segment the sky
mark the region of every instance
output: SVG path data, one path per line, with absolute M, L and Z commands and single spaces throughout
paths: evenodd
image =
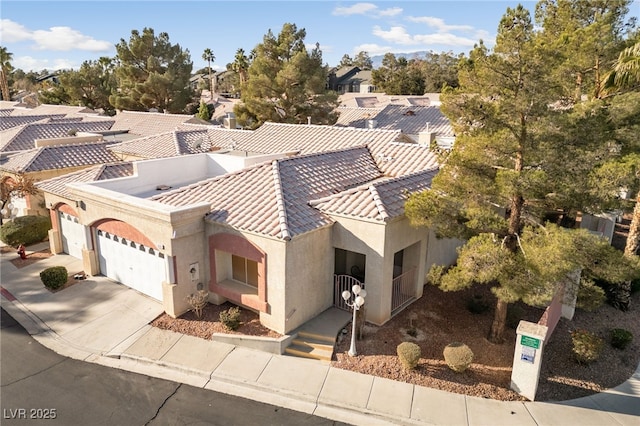
M 27 71 L 77 69 L 84 61 L 116 56 L 115 45 L 122 39 L 128 41 L 133 30 L 153 29 L 156 35 L 166 31 L 171 44 L 178 44 L 190 53 L 194 71 L 208 66 L 201 56 L 207 47 L 216 55 L 211 68 L 224 71 L 226 64 L 233 62 L 236 51 L 241 47 L 248 55 L 270 29 L 276 37 L 286 22 L 306 30 L 305 42 L 310 49 L 319 42 L 324 62 L 335 67 L 346 53 L 353 58 L 362 50 L 372 57 L 386 53 L 437 52 L 468 53 L 481 38 L 488 47 L 493 47 L 498 22 L 508 8 L 522 4 L 533 13 L 536 1 L 488 0 L 432 0 L 356 2 L 323 0 L 271 1 L 267 0 L 247 1 L 162 0 L 130 1 L 117 0 L 103 1 L 84 0 L 64 1 L 0 0 L 0 44 L 13 54 L 12 66 Z M 638 16 L 639 8 L 633 6 L 632 15 Z

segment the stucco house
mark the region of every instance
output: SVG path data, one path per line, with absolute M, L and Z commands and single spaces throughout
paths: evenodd
M 422 145 L 396 141 L 400 132 L 320 126 L 270 124 L 260 139 L 254 135 L 236 142 L 247 150 L 229 150 L 109 165 L 93 169 L 92 182 L 81 183 L 80 173 L 39 183 L 54 224 L 49 238 L 53 253 L 66 252 L 82 259 L 86 273 L 106 275 L 162 302 L 166 312 L 176 317 L 190 308 L 185 298 L 200 289 L 208 289 L 211 303 L 231 302 L 258 312 L 262 324 L 285 335 L 332 306 L 345 309 L 340 292 L 358 281 L 368 290 L 366 320 L 381 325 L 422 294 L 425 274 L 431 264 L 453 263 L 457 241 L 438 240 L 429 230 L 412 228 L 404 215 L 403 204 L 409 192 L 427 189 L 438 168 L 437 157 Z M 329 149 L 340 133 L 346 147 Z

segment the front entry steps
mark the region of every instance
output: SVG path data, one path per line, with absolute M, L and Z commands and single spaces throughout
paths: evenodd
M 285 349 L 285 354 L 324 361 L 330 362 L 332 358 L 335 343 L 335 339 L 330 337 L 307 332 L 301 330 L 295 339 L 293 339 L 291 345 Z
M 351 320 L 351 315 L 347 312 L 334 307 L 326 310 L 300 327 L 293 333 L 295 337 L 292 341 L 291 345 L 285 349 L 284 353 L 288 355 L 313 359 L 329 362 L 331 361 L 338 334 Z

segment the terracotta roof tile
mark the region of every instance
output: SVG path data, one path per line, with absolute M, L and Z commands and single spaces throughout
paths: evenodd
M 64 137 L 68 137 L 70 130 L 74 129 L 80 132 L 95 132 L 106 131 L 110 129 L 114 122 L 110 120 L 100 120 L 96 121 L 66 122 L 31 123 L 6 130 L 0 132 L 0 152 L 7 152 L 22 151 L 34 148 L 36 139 L 46 139 Z
M 241 133 L 251 133 L 250 131 L 236 130 L 221 128 L 210 128 L 210 126 L 182 126 L 180 129 L 115 144 L 110 147 L 111 151 L 123 154 L 127 154 L 149 159 L 208 152 L 223 148 L 230 143 L 231 138 L 235 135 Z
M 64 114 L 57 115 L 50 115 L 12 116 L 4 116 L 2 120 L 0 120 L 0 131 L 26 124 L 41 121 L 46 120 L 50 118 L 60 118 L 64 117 Z
M 425 190 L 430 188 L 432 179 L 437 174 L 437 169 L 432 169 L 396 178 L 388 179 L 361 186 L 330 196 L 313 200 L 309 204 L 319 210 L 328 214 L 340 216 L 347 216 L 378 221 L 385 221 L 400 216 L 404 214 L 404 204 L 407 198 L 408 194 Z
M 112 152 L 107 149 L 109 142 L 101 142 L 99 143 L 78 144 L 47 146 L 33 149 L 9 156 L 6 161 L 0 164 L 0 169 L 13 172 L 31 172 L 60 169 L 83 166 L 88 166 L 97 164 L 118 162 L 118 158 Z
M 363 128 L 367 127 L 366 119 L 372 119 L 376 121 L 376 128 L 390 130 L 401 130 L 404 134 L 415 135 L 426 130 L 440 136 L 454 136 L 453 129 L 448 118 L 445 117 L 438 106 L 407 106 L 390 104 L 381 109 L 377 114 L 374 114 L 375 109 L 351 108 L 337 108 L 340 117 L 336 125 Z M 361 115 L 358 114 L 358 110 L 363 110 Z M 371 117 L 365 118 L 368 114 Z
M 68 198 L 72 197 L 67 188 L 67 183 L 84 182 L 90 182 L 129 176 L 133 174 L 133 162 L 121 162 L 123 163 L 103 164 L 78 171 L 54 178 L 38 182 L 36 185 L 40 190 Z
M 398 130 L 372 130 L 320 125 L 304 125 L 267 122 L 251 133 L 237 135 L 233 135 L 234 149 L 256 153 L 270 153 L 298 151 L 303 154 L 335 150 L 349 147 L 360 146 L 376 142 L 387 143 L 399 139 L 402 133 Z
M 155 196 L 150 199 L 175 206 L 180 206 L 202 202 L 211 203 L 212 211 L 206 218 L 211 221 L 222 223 L 241 229 L 259 233 L 282 239 L 286 239 L 331 223 L 330 219 L 317 210 L 308 205 L 309 200 L 326 196 L 378 178 L 381 174 L 366 147 L 356 147 L 342 150 L 285 158 L 261 164 L 236 172 L 217 177 Z
M 192 115 L 170 114 L 130 111 L 122 111 L 111 118 L 115 120 L 112 130 L 128 130 L 130 134 L 135 134 L 143 136 L 148 136 L 168 132 L 176 129 L 179 125 L 190 122 L 201 122 Z

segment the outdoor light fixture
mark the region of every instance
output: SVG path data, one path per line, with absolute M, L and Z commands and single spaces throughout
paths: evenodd
M 356 312 L 365 304 L 366 291 L 356 284 L 352 288 L 352 293 L 347 290 L 342 292 L 342 297 L 347 305 L 348 306 L 353 308 L 352 334 L 350 348 L 348 352 L 348 356 L 355 356 L 357 355 L 355 343 L 356 327 Z M 353 294 L 353 302 L 348 302 L 352 297 Z

